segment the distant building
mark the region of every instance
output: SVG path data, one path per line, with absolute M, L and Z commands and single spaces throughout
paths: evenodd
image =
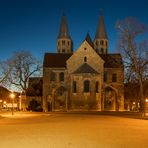
M 124 83 L 123 85 L 124 77 L 124 68 L 121 55 L 116 53 L 112 54 L 108 53 L 108 38 L 103 19 L 103 16 L 101 15 L 98 23 L 94 40 L 92 42 L 90 35 L 88 34 L 78 49 L 73 52 L 73 42 L 69 32 L 66 17 L 62 16 L 60 27 L 60 29 L 57 40 L 57 53 L 45 53 L 43 67 L 43 111 L 56 110 L 78 110 L 113 111 L 120 111 L 124 110 Z
M 2 86 L 0 86 L 0 110 L 3 109 L 11 109 L 12 107 L 12 103 L 13 101 L 13 107 L 17 110 L 19 110 L 19 103 L 20 105 L 19 100 L 19 93 L 17 92 L 13 92 L 14 96 L 13 100 L 12 101 L 11 95 L 12 92 L 6 88 Z

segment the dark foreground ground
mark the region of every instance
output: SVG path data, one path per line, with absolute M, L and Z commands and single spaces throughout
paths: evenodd
M 120 113 L 122 114 L 116 113 L 91 113 L 87 112 L 83 113 L 37 113 L 15 113 L 13 117 L 10 112 L 4 113 L 1 112 L 0 123 L 0 148 L 148 148 L 148 120 L 143 120 L 138 114 L 134 113 Z

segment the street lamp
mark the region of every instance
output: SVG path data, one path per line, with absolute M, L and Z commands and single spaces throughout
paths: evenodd
M 14 98 L 15 96 L 13 92 L 10 94 L 10 96 L 12 99 L 12 117 L 14 114 Z
M 21 112 L 22 106 L 22 97 L 20 93 L 19 98 L 19 109 Z

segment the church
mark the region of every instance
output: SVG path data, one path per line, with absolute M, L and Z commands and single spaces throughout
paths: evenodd
M 77 49 L 73 51 L 73 41 L 71 37 L 69 32 L 67 20 L 65 15 L 62 15 L 59 33 L 57 39 L 57 49 L 55 53 L 45 53 L 44 57 L 43 66 L 43 86 L 42 99 L 43 111 L 106 111 L 124 111 L 124 67 L 121 55 L 117 53 L 109 53 L 108 46 L 108 37 L 103 19 L 103 15 L 100 15 L 98 22 L 94 39 L 92 40 L 88 33 L 85 38 Z

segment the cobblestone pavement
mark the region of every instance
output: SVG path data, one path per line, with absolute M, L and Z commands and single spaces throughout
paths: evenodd
M 102 115 L 92 114 L 83 114 L 67 113 L 69 114 L 63 113 L 64 114 L 58 113 L 52 114 L 48 113 L 44 114 L 44 113 L 23 113 L 19 114 L 16 114 L 12 117 L 11 114 L 4 114 L 0 119 L 0 148 L 140 148 L 148 148 L 148 120 L 134 119 L 115 116 Z

